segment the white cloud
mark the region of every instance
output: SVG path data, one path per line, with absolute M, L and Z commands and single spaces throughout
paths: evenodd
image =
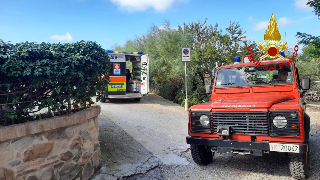
M 179 30 L 177 29 L 179 28 L 175 27 L 172 28 L 166 25 L 163 25 L 161 26 L 157 29 L 162 30 L 168 30 L 166 31 L 171 30 Z
M 266 30 L 268 27 L 269 22 L 267 21 L 263 21 L 259 22 L 254 28 L 253 31 L 257 31 Z
M 313 8 L 308 5 L 307 4 L 308 0 L 295 0 L 295 3 L 294 4 L 297 9 L 301 9 L 301 10 L 309 12 L 313 11 Z
M 158 12 L 163 12 L 170 8 L 173 3 L 176 0 L 109 0 L 113 3 L 121 7 L 119 8 L 122 9 L 126 10 L 130 12 L 137 11 L 144 11 L 150 8 L 152 8 L 154 9 Z
M 72 41 L 73 39 L 70 33 L 68 32 L 64 35 L 59 36 L 61 35 L 54 35 L 49 38 L 52 39 L 53 39 L 61 41 Z
M 251 16 L 250 15 L 247 21 L 249 22 L 253 22 L 254 20 L 255 19 Z
M 278 26 L 286 26 L 294 23 L 294 21 L 286 17 L 282 17 L 278 19 L 280 20 L 277 21 L 278 23 L 277 22 Z
M 158 28 L 160 30 L 165 30 L 170 28 L 166 25 L 163 25 Z
M 276 19 L 279 28 L 280 27 L 281 27 L 290 25 L 299 21 L 295 21 L 290 19 L 286 17 L 283 17 L 279 18 L 277 21 Z M 266 30 L 268 27 L 269 21 L 259 21 L 261 22 L 257 23 L 253 30 L 253 31 L 257 31 Z

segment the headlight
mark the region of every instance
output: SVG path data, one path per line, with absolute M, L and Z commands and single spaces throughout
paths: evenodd
M 202 115 L 200 118 L 200 123 L 204 126 L 209 126 L 210 122 L 209 117 L 205 115 Z
M 278 128 L 282 128 L 286 127 L 287 123 L 287 119 L 283 116 L 276 116 L 273 120 L 273 124 Z

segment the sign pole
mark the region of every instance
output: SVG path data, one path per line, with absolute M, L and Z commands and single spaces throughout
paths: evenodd
M 185 60 L 185 82 L 186 92 L 185 107 L 185 111 L 188 111 L 188 106 L 187 91 L 187 63 Z
M 188 105 L 187 90 L 187 61 L 190 61 L 191 58 L 190 51 L 191 48 L 182 48 L 182 61 L 186 62 L 185 63 L 185 82 L 186 92 L 185 107 L 185 111 L 188 111 L 188 107 L 189 109 Z

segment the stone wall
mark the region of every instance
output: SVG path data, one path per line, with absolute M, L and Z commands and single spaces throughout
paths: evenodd
M 68 115 L 60 116 L 32 122 L 10 126 L 0 127 L 0 180 L 11 180 L 15 179 L 36 180 L 52 180 L 56 179 L 67 180 L 87 180 L 92 176 L 95 170 L 99 168 L 101 152 L 98 138 L 99 134 L 98 116 L 100 113 L 100 106 L 96 105 L 88 109 Z

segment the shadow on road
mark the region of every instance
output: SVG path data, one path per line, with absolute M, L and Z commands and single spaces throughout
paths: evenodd
M 178 104 L 163 98 L 157 95 L 153 94 L 150 94 L 147 96 L 142 97 L 140 101 L 136 101 L 133 99 L 111 99 L 107 101 L 106 102 L 106 103 L 119 104 L 142 104 L 146 105 L 151 104 L 156 104 L 164 106 L 172 106 L 184 108 L 182 106 Z

